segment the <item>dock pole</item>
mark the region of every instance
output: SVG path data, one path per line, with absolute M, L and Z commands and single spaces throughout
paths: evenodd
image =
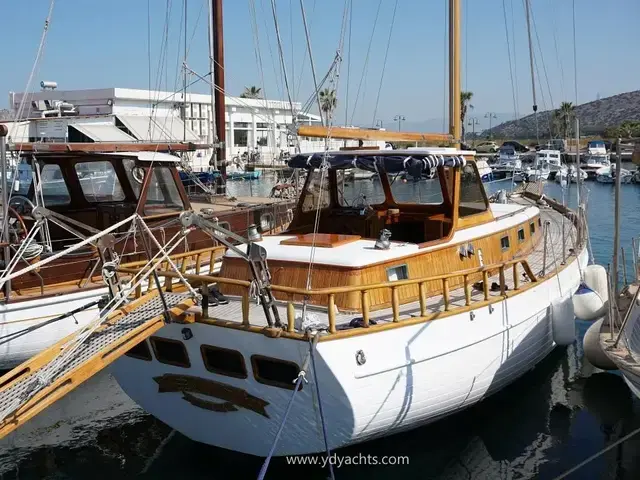
M 8 229 L 8 218 L 9 210 L 7 188 L 8 190 L 7 183 L 6 144 L 6 140 L 8 133 L 8 128 L 5 124 L 0 124 L 0 186 L 2 190 L 2 235 L 1 240 L 4 245 L 4 259 L 5 265 L 8 265 L 10 260 L 10 250 L 9 245 L 10 241 Z M 5 299 L 8 299 L 11 291 L 11 283 L 9 279 L 5 284 Z
M 621 139 L 618 137 L 616 148 L 616 167 L 615 190 L 614 224 L 614 235 L 613 258 L 613 283 L 614 301 L 617 301 L 619 294 L 618 275 L 619 269 L 618 258 L 618 254 L 620 251 L 620 209 L 621 163 Z

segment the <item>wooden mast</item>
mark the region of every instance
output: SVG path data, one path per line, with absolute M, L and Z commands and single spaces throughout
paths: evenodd
M 460 31 L 461 21 L 461 13 L 460 0 L 449 0 L 449 104 L 449 121 L 450 127 L 449 131 L 453 138 L 455 146 L 459 148 L 462 133 L 461 116 L 461 82 L 460 61 L 461 39 Z
M 214 60 L 213 80 L 215 91 L 215 124 L 217 141 L 216 152 L 217 161 L 222 179 L 221 194 L 226 190 L 226 130 L 225 107 L 224 48 L 223 21 L 223 13 L 222 0 L 211 0 L 214 34 L 213 40 Z

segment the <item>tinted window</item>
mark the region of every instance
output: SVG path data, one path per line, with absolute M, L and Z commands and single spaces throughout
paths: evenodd
M 70 203 L 70 195 L 61 170 L 59 166 L 55 164 L 45 164 L 41 171 L 42 187 L 43 198 L 45 206 L 66 205 Z
M 468 163 L 461 169 L 460 190 L 459 216 L 462 217 L 482 212 L 488 209 L 481 180 L 477 172 L 476 166 L 472 163 Z
M 190 368 L 190 363 L 189 358 L 185 347 L 180 341 L 158 337 L 152 337 L 150 339 L 156 358 L 159 362 L 185 368 Z
M 120 201 L 124 200 L 125 196 L 113 166 L 109 161 L 99 161 L 97 162 L 83 162 L 75 164 L 75 169 L 84 195 L 86 200 L 93 203 L 100 202 L 107 202 Z
M 145 214 L 158 214 L 183 210 L 183 204 L 174 178 L 170 169 L 166 167 L 153 166 L 155 167 L 146 170 L 151 172 L 152 177 L 149 183 L 145 207 Z

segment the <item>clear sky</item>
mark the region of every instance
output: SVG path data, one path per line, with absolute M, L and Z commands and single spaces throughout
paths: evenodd
M 349 121 L 367 126 L 380 119 L 387 127 L 399 113 L 409 123 L 442 117 L 446 93 L 446 0 L 348 0 L 353 3 L 350 49 L 347 33 L 338 83 L 338 122 L 344 123 L 347 104 Z M 178 72 L 183 54 L 183 0 L 57 0 L 42 61 L 31 89 L 38 89 L 40 79 L 57 81 L 60 89 L 117 87 L 148 88 L 151 71 L 151 85 L 172 91 L 183 84 Z M 531 85 L 523 0 L 463 0 L 463 89 L 472 90 L 476 116 L 491 112 L 531 113 Z M 637 55 L 640 38 L 640 0 L 576 0 L 578 97 L 579 103 L 640 88 L 640 65 Z M 224 0 L 226 84 L 229 94 L 239 94 L 247 84 L 263 87 L 268 98 L 286 98 L 276 42 L 271 0 Z M 566 100 L 575 102 L 573 57 L 572 0 L 531 0 L 535 27 L 533 34 L 538 68 L 538 101 L 541 111 Z M 8 91 L 24 91 L 42 31 L 50 0 L 0 0 L 0 43 L 4 49 L 0 80 L 0 107 L 6 107 Z M 313 91 L 299 0 L 275 0 L 288 78 L 294 100 L 305 102 Z M 345 0 L 305 0 L 317 75 L 324 77 L 338 47 Z M 208 73 L 207 46 L 207 0 L 187 0 L 188 66 L 202 75 Z M 396 1 L 397 8 L 379 102 L 373 118 Z M 255 4 L 262 70 L 257 60 L 250 5 Z M 518 103 L 514 106 L 507 49 L 511 49 Z M 161 59 L 167 4 L 170 8 L 166 54 Z M 503 4 L 506 8 L 510 42 L 506 38 Z M 208 87 L 201 82 L 190 89 L 206 93 Z

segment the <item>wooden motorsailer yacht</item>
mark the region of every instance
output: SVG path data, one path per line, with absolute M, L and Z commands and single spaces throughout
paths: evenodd
M 179 215 L 184 230 L 202 229 L 227 244 L 219 276 L 186 273 L 189 264 L 149 260 L 137 267 L 119 266 L 116 275 L 134 278 L 121 286 L 116 298 L 124 307 L 103 316 L 95 330 L 84 337 L 71 336 L 0 379 L 0 435 L 5 435 L 112 361 L 112 373 L 127 394 L 151 414 L 195 441 L 254 455 L 290 455 L 322 452 L 425 425 L 475 404 L 534 368 L 555 346 L 574 342 L 575 332 L 572 297 L 581 283 L 588 258 L 583 212 L 574 213 L 551 199 L 528 193 L 508 203 L 489 204 L 472 152 L 454 148 L 444 149 L 324 152 L 294 156 L 288 165 L 309 172 L 291 224 L 281 235 L 262 236 L 252 230 L 245 239 L 234 235 L 195 211 Z M 452 56 L 450 98 L 451 138 L 455 144 L 460 137 L 459 0 L 451 0 L 451 42 Z M 347 198 L 338 180 L 341 169 L 357 168 L 378 174 L 383 192 L 378 199 Z M 434 168 L 438 175 L 428 182 L 430 194 L 427 200 L 400 198 L 395 176 L 429 177 Z M 228 304 L 212 307 L 207 300 L 213 284 L 228 298 Z M 160 280 L 145 293 L 136 285 L 155 274 Z

